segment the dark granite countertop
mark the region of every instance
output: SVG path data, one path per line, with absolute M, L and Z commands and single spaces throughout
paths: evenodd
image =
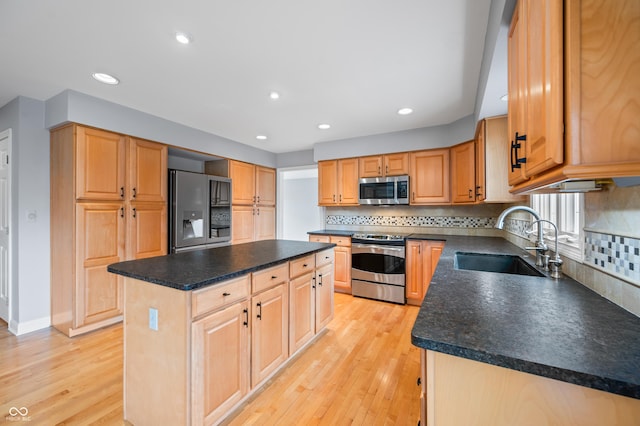
M 179 253 L 145 259 L 127 261 L 109 265 L 108 271 L 117 274 L 185 291 L 193 290 L 276 265 L 283 262 L 334 247 L 336 244 L 283 240 L 266 240 L 255 242 Z
M 535 264 L 535 256 L 501 238 L 487 237 L 472 237 L 413 234 L 411 238 L 447 241 L 412 331 L 412 343 L 419 347 L 626 396 L 640 399 L 640 319 L 577 282 L 567 277 L 556 279 L 454 269 L 454 254 L 458 251 L 520 255 L 531 264 Z

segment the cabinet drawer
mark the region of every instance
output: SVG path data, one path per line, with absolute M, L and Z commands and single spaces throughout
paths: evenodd
M 316 253 L 316 268 L 318 268 L 323 265 L 334 262 L 334 251 L 333 249 L 329 249 L 321 252 Z
M 194 291 L 192 297 L 192 317 L 194 318 L 206 313 L 217 309 L 248 297 L 250 284 L 250 275 L 246 275 L 239 278 L 234 279 L 202 289 Z
M 318 242 L 329 243 L 330 241 L 330 236 L 326 235 L 309 235 L 309 241 L 312 242 Z
M 253 273 L 252 284 L 252 293 L 256 293 L 274 286 L 288 281 L 289 277 L 289 261 L 284 263 L 258 272 Z
M 315 268 L 315 256 L 314 254 L 290 261 L 290 265 L 289 274 L 290 278 L 297 277 L 304 274 L 308 272 L 312 272 Z
M 351 239 L 350 237 L 342 236 L 330 236 L 330 241 L 328 242 L 336 244 L 338 246 L 346 247 L 350 247 L 351 245 Z

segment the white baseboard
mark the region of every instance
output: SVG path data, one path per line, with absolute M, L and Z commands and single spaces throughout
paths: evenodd
M 49 327 L 51 324 L 51 320 L 49 316 L 28 321 L 20 323 L 12 319 L 9 324 L 8 328 L 10 332 L 18 336 L 21 335 Z

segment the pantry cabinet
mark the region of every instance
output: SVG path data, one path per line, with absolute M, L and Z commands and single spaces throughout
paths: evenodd
M 348 159 L 320 161 L 318 161 L 318 182 L 319 186 L 318 203 L 322 206 L 353 206 L 358 205 L 358 165 L 359 163 L 357 158 L 352 158 Z
M 406 241 L 406 294 L 407 304 L 420 306 L 427 291 L 433 275 L 439 261 L 445 243 L 441 241 L 411 240 Z
M 615 0 L 604 2 L 592 2 L 576 0 L 548 1 L 519 0 L 512 19 L 509 41 L 509 95 L 510 139 L 522 139 L 522 146 L 513 145 L 518 151 L 517 159 L 512 147 L 510 170 L 516 162 L 518 176 L 509 178 L 515 193 L 527 192 L 569 180 L 637 176 L 640 169 L 640 152 L 637 148 L 640 129 L 637 118 L 640 113 L 640 73 L 636 70 L 640 59 L 640 50 L 636 47 L 640 41 L 640 4 L 634 0 Z M 524 128 L 512 121 L 522 116 Z M 523 101 L 518 101 L 518 92 L 523 93 Z
M 473 140 L 457 145 L 451 148 L 450 156 L 451 164 L 451 182 L 452 202 L 455 204 L 475 203 L 476 199 L 475 146 L 475 142 Z
M 70 124 L 51 131 L 51 221 L 57 225 L 51 229 L 51 262 L 54 267 L 51 274 L 51 324 L 70 337 L 122 320 L 122 279 L 106 272 L 107 265 L 120 261 L 167 254 L 167 208 L 166 204 L 167 184 L 167 147 L 161 144 L 75 124 Z
M 263 206 L 234 206 L 232 208 L 232 243 L 236 244 L 267 239 L 275 239 L 275 207 Z
M 410 173 L 411 205 L 447 204 L 451 201 L 450 188 L 450 150 L 448 149 L 439 149 L 420 151 L 410 153 Z
M 362 157 L 359 160 L 359 174 L 360 178 L 393 176 L 407 175 L 409 172 L 409 156 L 408 152 L 397 153 Z

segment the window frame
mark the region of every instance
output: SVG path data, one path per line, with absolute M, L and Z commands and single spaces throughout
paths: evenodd
M 531 194 L 529 205 L 540 214 L 541 218 L 553 222 L 558 228 L 558 248 L 559 254 L 583 263 L 584 257 L 584 193 L 552 193 L 548 194 Z M 551 250 L 555 249 L 554 235 L 555 231 L 551 225 L 543 222 L 545 241 Z M 534 226 L 531 234 L 537 236 L 537 226 Z

